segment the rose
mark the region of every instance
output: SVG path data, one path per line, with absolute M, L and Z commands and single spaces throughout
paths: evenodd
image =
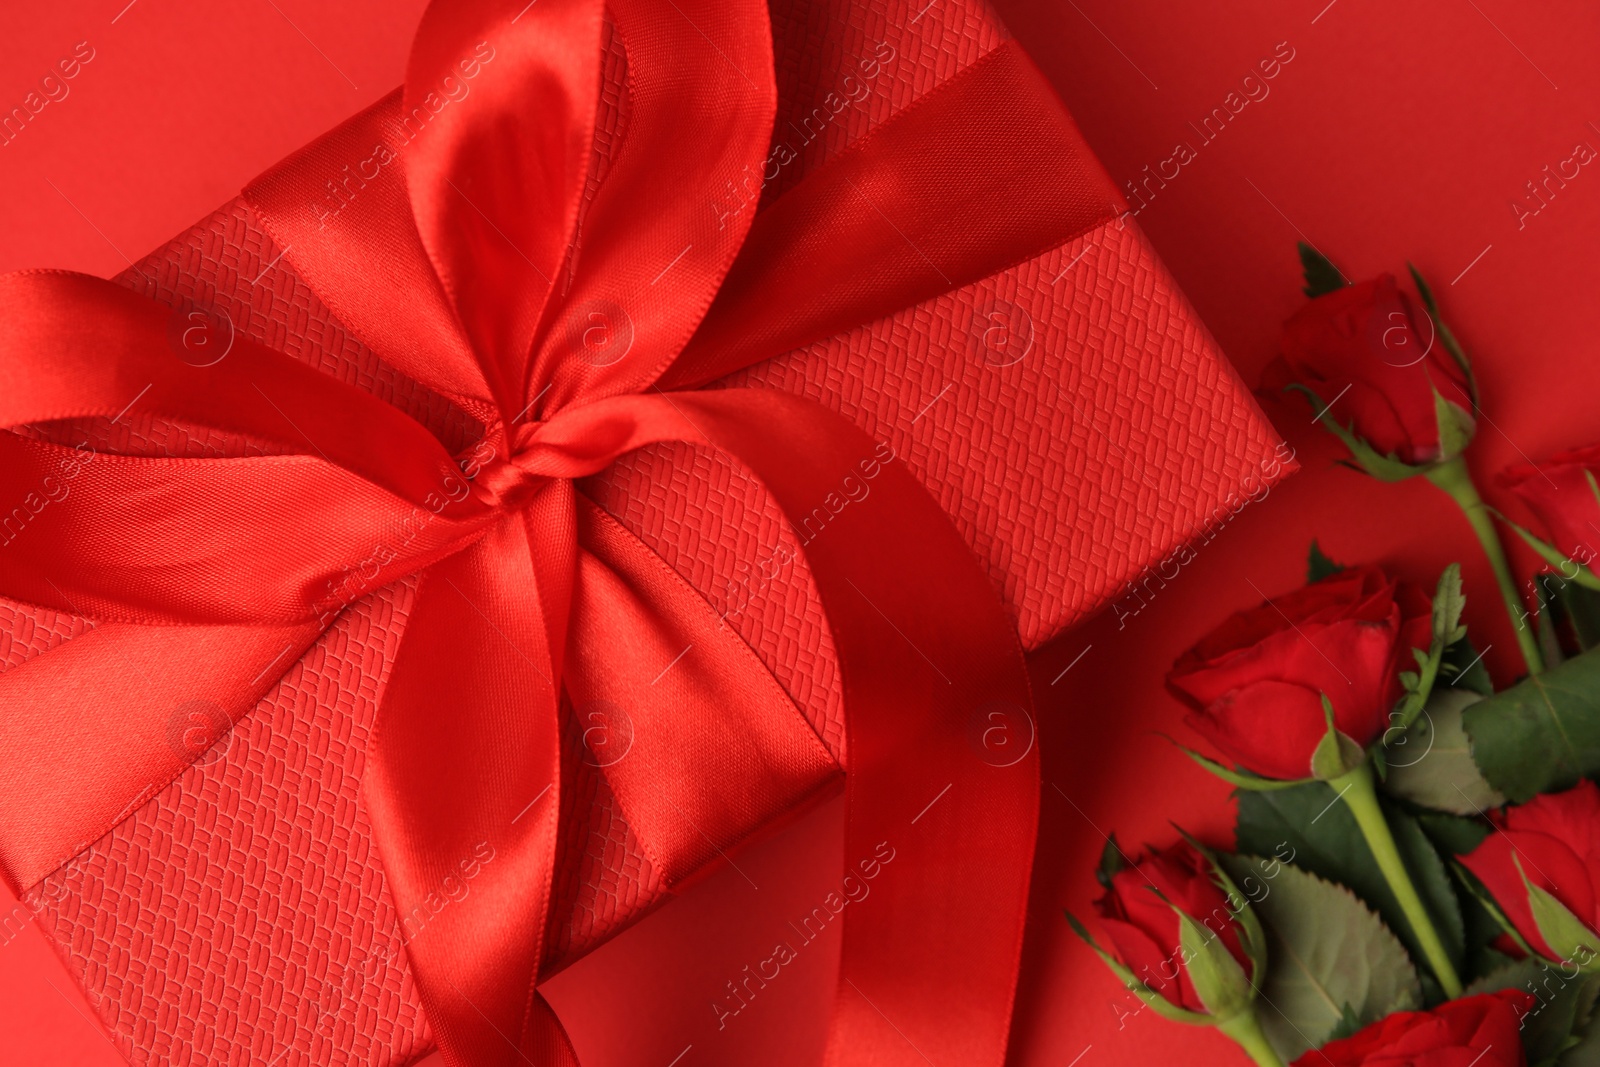
M 1215 880 L 1210 860 L 1185 840 L 1163 850 L 1148 849 L 1140 859 L 1111 875 L 1105 891 L 1095 905 L 1102 929 L 1124 966 L 1173 1005 L 1193 1012 L 1208 1013 L 1208 1005 L 1191 978 L 1181 937 L 1182 922 L 1174 907 L 1213 934 L 1248 976 L 1254 967 L 1240 937 L 1241 925 L 1225 893 Z
M 1596 556 L 1596 545 L 1600 543 L 1600 500 L 1590 480 L 1591 476 L 1600 476 L 1600 443 L 1558 453 L 1543 465 L 1520 464 L 1507 469 L 1498 480 L 1509 489 L 1532 511 L 1562 554 L 1581 563 L 1592 564 Z
M 1188 724 L 1243 768 L 1268 778 L 1295 779 L 1310 776 L 1312 755 L 1327 733 L 1323 696 L 1331 703 L 1337 728 L 1364 749 L 1388 727 L 1390 712 L 1402 690 L 1399 669 L 1413 664 L 1412 647 L 1427 649 L 1431 642 L 1431 603 L 1414 585 L 1393 583 L 1375 566 L 1349 569 L 1230 618 L 1178 659 L 1167 678 L 1168 687 L 1195 710 L 1187 718 Z
M 1461 861 L 1483 884 L 1510 923 L 1538 954 L 1558 962 L 1573 957 L 1581 966 L 1594 963 L 1592 953 L 1579 950 L 1586 930 L 1590 939 L 1600 938 L 1600 853 L 1600 788 L 1585 780 L 1566 792 L 1539 795 L 1522 805 L 1509 808 L 1497 820 L 1499 828 Z M 1579 925 L 1563 931 L 1552 920 L 1548 903 L 1538 909 L 1546 915 L 1542 923 L 1535 913 L 1540 892 L 1552 897 Z M 1565 943 L 1552 946 L 1551 937 Z
M 1391 456 L 1410 466 L 1427 466 L 1449 459 L 1460 452 L 1475 430 L 1473 394 L 1469 376 L 1434 329 L 1433 320 L 1419 310 L 1388 273 L 1371 280 L 1339 288 L 1318 297 L 1286 322 L 1281 342 L 1283 359 L 1269 374 L 1273 384 L 1297 383 L 1317 396 L 1316 408 L 1385 458 Z M 1441 410 L 1450 421 L 1441 446 Z
M 1428 1012 L 1405 1012 L 1393 1014 L 1350 1037 L 1307 1052 L 1296 1061 L 1294 1067 L 1468 1067 L 1526 1067 L 1527 1061 L 1519 1030 L 1522 1017 L 1536 999 L 1520 990 L 1505 990 L 1447 1002 Z
M 1101 946 L 1069 911 L 1066 916 L 1074 931 L 1139 999 L 1161 1016 L 1190 1024 L 1215 1026 L 1246 1049 L 1265 1045 L 1253 1007 L 1266 963 L 1265 935 L 1261 924 L 1218 859 L 1188 837 L 1164 850 L 1147 849 L 1139 860 L 1130 862 L 1112 838 L 1102 857 L 1098 877 L 1105 891 L 1094 904 L 1109 948 Z

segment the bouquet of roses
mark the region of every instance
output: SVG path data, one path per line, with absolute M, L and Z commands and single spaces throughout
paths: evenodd
M 1339 566 L 1312 544 L 1307 585 L 1226 620 L 1174 663 L 1167 683 L 1212 754 L 1188 753 L 1198 764 L 1237 787 L 1235 853 L 1213 851 L 1188 837 L 1134 857 L 1110 839 L 1099 868 L 1098 939 L 1071 915 L 1068 920 L 1130 990 L 1167 1019 L 1220 1028 L 1259 1065 L 1413 1065 L 1435 1067 L 1583 1067 L 1600 1064 L 1600 676 L 1600 576 L 1593 567 L 1600 536 L 1600 444 L 1507 470 L 1501 483 L 1529 508 L 1545 537 L 1515 524 L 1483 503 L 1464 459 L 1483 413 L 1471 365 L 1414 267 L 1415 299 L 1388 275 L 1354 285 L 1314 249 L 1301 245 L 1309 304 L 1289 321 L 1267 385 L 1301 394 L 1348 452 L 1346 464 L 1383 482 L 1423 476 L 1458 503 L 1489 562 L 1519 642 L 1526 677 L 1497 693 L 1468 634 L 1459 567 L 1449 566 L 1428 592 L 1371 566 Z M 1500 541 L 1497 522 L 1527 542 L 1547 567 L 1520 588 Z

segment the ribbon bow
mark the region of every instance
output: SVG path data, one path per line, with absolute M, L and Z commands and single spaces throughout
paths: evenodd
M 631 710 L 635 738 L 627 757 L 604 768 L 628 822 L 670 886 L 837 779 L 839 764 L 759 658 L 683 578 L 573 485 L 632 449 L 671 440 L 717 449 L 752 471 L 797 525 L 874 452 L 874 442 L 842 417 L 786 393 L 693 387 L 975 281 L 1062 244 L 1107 217 L 1113 200 L 1061 106 L 1017 47 L 1003 44 L 764 205 L 731 211 L 723 196 L 766 172 L 778 92 L 764 0 L 459 0 L 430 6 L 416 35 L 405 87 L 263 175 L 245 195 L 289 262 L 355 337 L 479 427 L 460 451 L 379 398 L 242 337 L 211 367 L 172 358 L 170 310 L 96 278 L 42 271 L 0 277 L 0 501 L 47 501 L 0 551 L 0 593 L 98 625 L 0 677 L 0 736 L 12 763 L 0 784 L 0 862 L 15 887 L 29 887 L 118 822 L 145 783 L 171 781 L 187 763 L 164 739 L 172 708 L 199 693 L 241 716 L 350 601 L 385 583 L 414 577 L 416 597 L 382 702 L 361 786 L 391 891 L 402 915 L 421 904 L 485 838 L 498 860 L 406 950 L 436 1040 L 450 1065 L 576 1063 L 564 1032 L 536 989 L 557 845 L 562 711 L 610 700 Z M 988 579 L 942 509 L 899 463 L 883 462 L 872 493 L 804 549 L 837 652 L 846 717 L 847 856 L 869 855 L 884 841 L 906 857 L 895 878 L 847 916 L 829 1063 L 999 1065 L 1004 1056 L 1038 811 L 1035 757 L 995 768 L 972 742 L 999 706 L 1025 715 L 1032 702 L 1017 640 Z M 49 430 L 64 420 L 121 419 L 131 407 L 166 423 L 220 430 L 248 443 L 244 457 L 82 456 Z

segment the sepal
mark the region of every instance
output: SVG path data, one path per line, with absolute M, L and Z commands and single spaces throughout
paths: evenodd
M 1506 915 L 1492 896 L 1477 878 L 1466 866 L 1457 859 L 1452 861 L 1451 868 L 1456 880 L 1486 913 L 1501 931 L 1506 934 L 1526 958 L 1539 958 L 1538 954 Z
M 1338 268 L 1319 251 L 1304 240 L 1297 244 L 1305 284 L 1303 290 L 1306 296 L 1313 299 L 1345 287 L 1348 283 Z
M 1174 1004 L 1144 982 L 1129 968 L 1114 956 L 1099 946 L 1087 929 L 1071 912 L 1067 911 L 1065 915 L 1074 932 L 1122 982 L 1127 989 L 1142 1000 L 1145 1004 L 1164 1018 L 1189 1025 L 1211 1026 L 1219 1021 L 1209 1014 L 1189 1011 Z
M 1257 992 L 1251 979 L 1229 951 L 1220 936 L 1173 905 L 1180 923 L 1180 944 L 1184 957 L 1184 964 L 1197 995 L 1213 1017 L 1219 1020 L 1226 1020 L 1249 1010 Z
M 1346 568 L 1328 557 L 1322 550 L 1316 539 L 1313 539 L 1309 547 L 1307 565 L 1307 584 L 1313 584 L 1326 578 L 1331 577 L 1343 572 Z
M 1312 778 L 1329 782 L 1342 778 L 1363 764 L 1368 756 L 1360 744 L 1337 728 L 1331 700 L 1323 693 L 1322 701 L 1327 731 L 1314 751 L 1311 760 Z
M 1393 454 L 1383 455 L 1351 429 L 1340 424 L 1331 416 L 1331 405 L 1308 386 L 1293 382 L 1284 389 L 1300 392 L 1318 413 L 1315 417 L 1346 446 L 1352 457 L 1351 466 L 1384 482 L 1396 482 L 1428 472 L 1431 465 L 1415 465 L 1406 463 Z
M 1114 878 L 1119 872 L 1127 867 L 1128 863 L 1118 843 L 1114 832 L 1108 836 L 1096 872 L 1096 879 L 1103 888 L 1110 889 Z
M 1559 549 L 1537 537 L 1533 533 L 1496 511 L 1497 518 L 1515 532 L 1537 554 L 1548 564 L 1557 570 L 1561 577 L 1592 591 L 1600 591 L 1600 576 L 1586 566 L 1562 553 Z M 1593 475 L 1589 476 L 1593 485 Z
M 1292 788 L 1312 780 L 1311 778 L 1283 780 L 1263 777 L 1245 771 L 1232 769 L 1176 742 L 1172 742 L 1192 760 L 1208 772 L 1239 789 L 1250 791 L 1269 791 Z
M 1215 883 L 1224 892 L 1233 918 L 1239 926 L 1241 944 L 1251 961 L 1250 984 L 1258 992 L 1265 978 L 1267 963 L 1267 941 L 1264 928 L 1249 902 L 1217 855 L 1182 828 L 1175 825 L 1179 833 L 1210 865 Z
M 1470 444 L 1476 432 L 1476 421 L 1473 415 L 1444 397 L 1436 388 L 1432 390 L 1440 452 L 1437 462 L 1445 462 L 1462 454 Z
M 1434 326 L 1438 337 L 1466 377 L 1474 416 L 1479 408 L 1480 396 L 1475 375 L 1471 363 L 1460 344 L 1441 317 L 1431 289 L 1417 268 L 1408 262 L 1407 266 L 1422 303 Z
M 1591 929 L 1552 894 L 1531 882 L 1522 867 L 1520 859 L 1513 852 L 1513 860 L 1524 883 L 1533 917 L 1540 934 L 1548 946 L 1560 956 L 1558 962 L 1576 964 L 1583 972 L 1600 973 L 1600 935 Z

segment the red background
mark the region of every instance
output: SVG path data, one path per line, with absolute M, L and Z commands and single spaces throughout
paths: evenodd
M 1273 354 L 1278 325 L 1300 303 L 1294 241 L 1309 238 L 1355 278 L 1414 261 L 1435 284 L 1446 314 L 1477 363 L 1486 409 L 1471 461 L 1480 474 L 1596 438 L 1595 401 L 1600 174 L 1585 169 L 1521 227 L 1509 203 L 1581 141 L 1600 149 L 1600 13 L 1584 0 L 1334 0 L 999 0 L 1011 25 L 1055 81 L 1115 180 L 1140 178 L 1185 140 L 1197 153 L 1138 216 L 1203 318 L 1249 382 Z M 1425 583 L 1454 558 L 1465 562 L 1470 620 L 1499 680 L 1514 672 L 1515 646 L 1464 525 L 1426 484 L 1379 485 L 1331 465 L 1332 452 L 1300 407 L 1269 408 L 1307 470 L 1243 512 L 1135 617 L 1091 622 L 1038 657 L 1045 781 L 1038 868 L 1011 1063 L 1059 1066 L 1247 1062 L 1222 1039 L 1131 1012 L 1137 1006 L 1070 935 L 1060 909 L 1086 912 L 1103 831 L 1132 843 L 1170 840 L 1169 816 L 1221 843 L 1231 819 L 1225 793 L 1154 734 L 1182 728 L 1159 679 L 1174 655 L 1228 612 L 1298 583 L 1312 535 L 1339 561 L 1377 561 Z M 227 199 L 260 170 L 398 84 L 422 0 L 243 0 L 225 7 L 182 0 L 61 0 L 0 10 L 0 110 L 8 110 L 82 40 L 96 56 L 0 157 L 0 270 L 49 265 L 111 275 Z M 726 980 L 767 949 L 774 928 L 825 895 L 838 864 L 837 808 L 826 808 L 761 846 L 553 982 L 549 992 L 588 1065 L 816 1064 L 837 945 L 820 942 L 721 1033 L 708 1006 Z M 36 929 L 0 930 L 0 1064 L 118 1065 L 87 1004 Z M 1295 56 L 1211 143 L 1191 129 L 1283 43 Z M 1490 485 L 1490 501 L 1519 513 Z M 0 918 L 14 905 L 0 889 Z

